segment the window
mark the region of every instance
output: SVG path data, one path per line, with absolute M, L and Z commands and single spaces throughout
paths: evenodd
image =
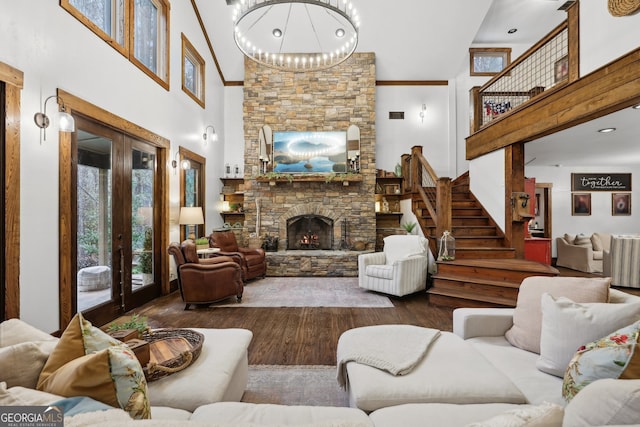
M 186 93 L 203 108 L 205 107 L 204 97 L 205 93 L 204 77 L 205 73 L 205 63 L 203 59 L 198 53 L 183 33 L 182 36 L 182 90 Z
M 61 6 L 115 49 L 121 53 L 139 68 L 166 89 L 169 90 L 169 40 L 168 36 L 169 22 L 169 5 L 168 0 L 60 0 Z
M 510 64 L 510 60 L 511 48 L 469 48 L 470 58 L 470 75 L 475 76 L 492 76 L 499 73 Z

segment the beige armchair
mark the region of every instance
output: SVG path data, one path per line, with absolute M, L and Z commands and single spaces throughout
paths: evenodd
M 603 262 L 604 250 L 609 250 L 611 234 L 601 233 L 595 233 L 589 237 L 580 235 L 574 236 L 566 234 L 562 237 L 556 238 L 556 245 L 557 255 L 556 266 L 564 267 L 584 272 L 593 273 L 603 273 Z

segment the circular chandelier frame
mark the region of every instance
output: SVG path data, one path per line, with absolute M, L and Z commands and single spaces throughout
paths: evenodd
M 358 44 L 359 22 L 359 15 L 350 0 L 239 0 L 234 9 L 234 41 L 245 56 L 262 65 L 280 70 L 298 72 L 321 70 L 333 67 L 347 60 L 354 52 Z M 265 50 L 259 46 L 259 42 L 250 40 L 239 29 L 240 24 L 251 16 L 259 15 L 250 28 L 266 15 L 269 10 L 262 9 L 284 4 L 300 4 L 318 6 L 324 8 L 328 13 L 332 12 L 341 16 L 349 27 L 352 35 L 339 49 L 324 51 L 318 46 L 318 52 L 280 52 L 284 39 L 281 43 L 278 52 Z M 273 31 L 280 31 L 283 38 L 287 35 L 288 18 L 283 31 L 277 28 Z M 316 33 L 316 28 L 307 10 L 312 30 Z M 320 45 L 317 34 L 315 35 Z

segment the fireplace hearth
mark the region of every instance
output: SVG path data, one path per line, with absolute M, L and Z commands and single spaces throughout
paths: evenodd
M 287 250 L 329 250 L 333 248 L 333 232 L 334 220 L 321 215 L 310 214 L 308 215 L 300 215 L 287 219 L 286 233 L 287 245 Z

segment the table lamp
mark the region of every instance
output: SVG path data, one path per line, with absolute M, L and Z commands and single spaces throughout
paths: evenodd
M 195 240 L 195 225 L 204 224 L 203 212 L 201 207 L 181 207 L 180 211 L 179 220 L 179 225 L 188 225 L 188 239 Z

